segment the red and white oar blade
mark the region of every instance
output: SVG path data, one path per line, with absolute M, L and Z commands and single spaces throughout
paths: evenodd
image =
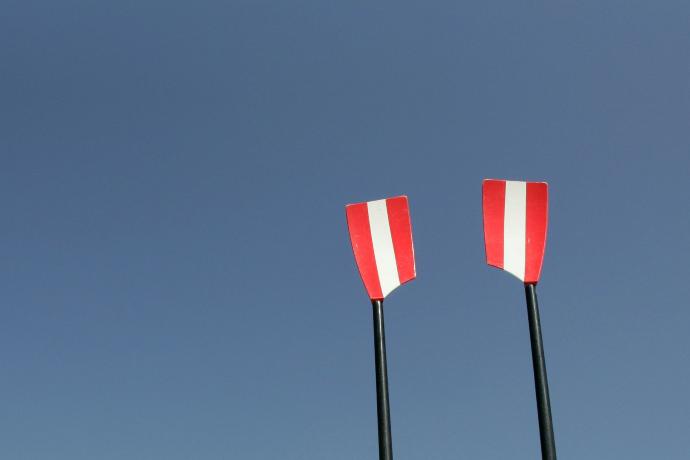
M 483 211 L 486 258 L 487 264 L 504 270 L 514 275 L 526 284 L 535 284 L 539 281 L 545 248 L 548 216 L 548 184 L 544 182 L 528 182 L 486 179 L 483 183 Z
M 400 285 L 415 278 L 416 274 L 411 224 L 407 196 L 399 196 L 392 198 L 346 205 L 346 214 L 351 243 L 358 268 L 368 294 L 372 300 L 381 300 Z

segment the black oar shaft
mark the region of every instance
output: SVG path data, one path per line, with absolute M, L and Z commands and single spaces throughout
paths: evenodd
M 543 460 L 556 460 L 556 450 L 551 411 L 547 376 L 541 330 L 540 321 L 535 284 L 526 284 L 525 289 L 527 304 L 529 327 L 536 395 L 542 457 Z
M 377 405 L 378 425 L 379 460 L 392 460 L 392 443 L 389 404 L 387 368 L 383 306 L 383 300 L 372 300 L 374 331 L 374 339 L 376 378 Z

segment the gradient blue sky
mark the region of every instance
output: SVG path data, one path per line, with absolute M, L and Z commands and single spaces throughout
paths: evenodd
M 0 288 L 2 299 L 0 322 L 0 457 L 7 460 L 374 459 L 377 451 L 371 310 L 353 262 L 344 219 L 344 204 L 405 193 L 410 197 L 419 279 L 395 291 L 385 302 L 395 459 L 535 459 L 540 456 L 523 289 L 517 279 L 484 265 L 480 189 L 483 177 L 550 181 L 550 233 L 539 292 L 559 459 L 688 459 L 690 416 L 690 269 L 690 1 L 385 2 L 265 1 L 4 1 L 0 18 Z

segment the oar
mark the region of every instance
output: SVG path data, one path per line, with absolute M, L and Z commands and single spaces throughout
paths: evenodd
M 383 300 L 389 293 L 402 284 L 415 278 L 416 274 L 409 209 L 407 197 L 401 196 L 392 198 L 347 205 L 346 210 L 347 222 L 352 246 L 357 266 L 373 307 L 374 339 L 378 424 L 379 460 L 392 460 L 392 441 L 389 402 L 383 307 Z
M 546 240 L 548 213 L 548 185 L 543 182 L 532 182 L 497 180 L 484 180 L 483 185 L 483 209 L 485 244 L 487 264 L 504 270 L 514 275 L 524 283 L 526 296 L 539 426 L 542 460 L 556 460 L 556 452 L 546 368 L 537 300 L 536 287 L 540 276 Z

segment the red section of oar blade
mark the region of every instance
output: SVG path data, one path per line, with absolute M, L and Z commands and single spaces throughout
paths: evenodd
M 351 243 L 358 269 L 366 290 L 370 298 L 374 300 L 383 298 L 374 252 L 369 219 L 367 203 L 359 203 L 346 206 L 346 214 Z
M 545 249 L 548 220 L 548 184 L 544 182 L 528 182 L 526 188 L 526 245 L 525 268 L 525 277 L 524 282 L 527 284 L 537 283 L 539 281 Z
M 401 196 L 392 198 L 386 200 L 388 218 L 400 283 L 402 284 L 415 278 L 416 274 L 411 222 L 409 210 L 408 199 L 406 196 Z
M 487 179 L 483 181 L 482 193 L 484 232 L 486 259 L 486 264 L 503 269 L 504 253 L 504 227 L 505 205 L 505 196 L 506 184 L 505 180 L 499 180 Z

